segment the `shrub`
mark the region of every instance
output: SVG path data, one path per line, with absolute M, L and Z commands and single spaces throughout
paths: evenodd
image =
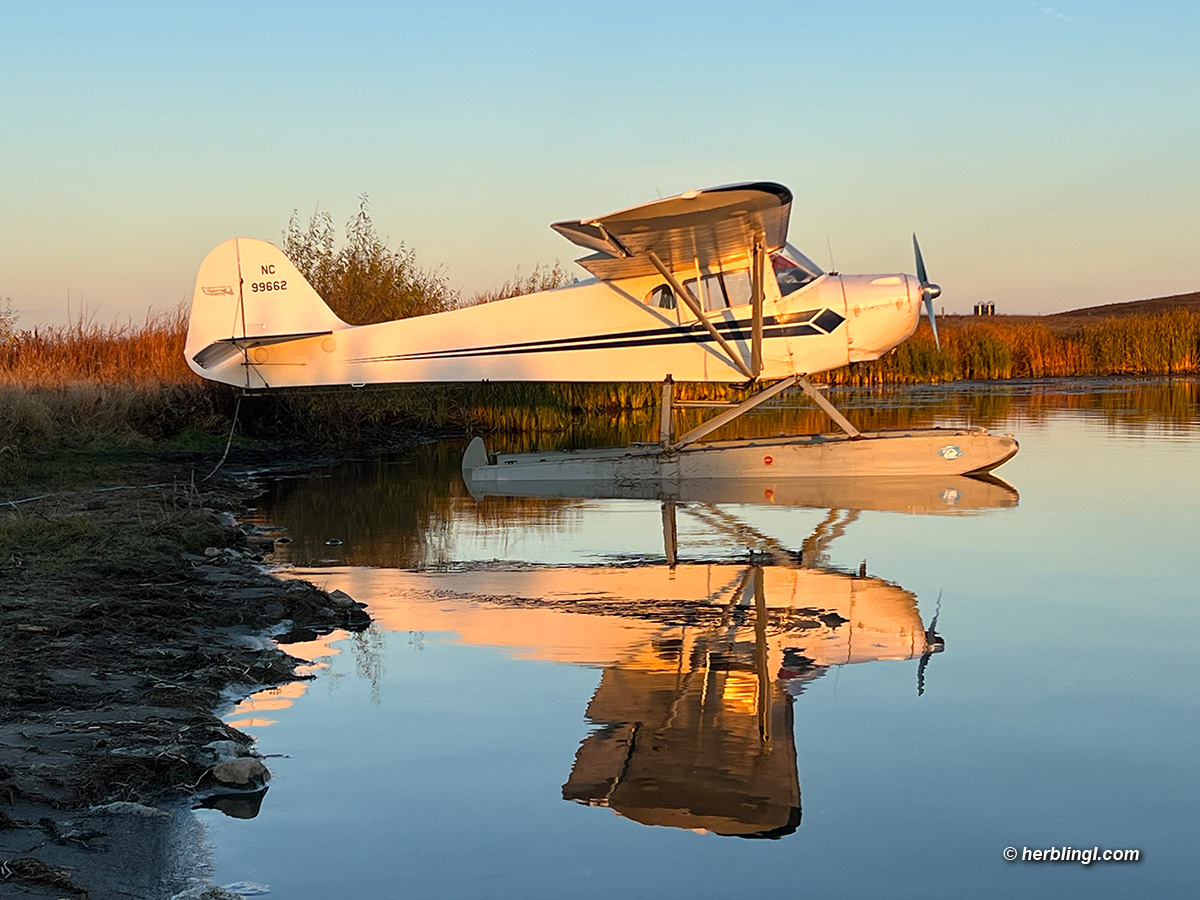
M 362 325 L 444 311 L 458 306 L 459 297 L 441 270 L 420 268 L 414 252 L 401 243 L 393 250 L 377 234 L 369 213 L 369 198 L 365 193 L 360 197 L 358 213 L 346 224 L 346 244 L 337 249 L 332 217 L 327 213 L 313 212 L 306 229 L 302 226 L 295 210 L 283 235 L 284 252 L 317 292 L 337 315 L 351 324 Z

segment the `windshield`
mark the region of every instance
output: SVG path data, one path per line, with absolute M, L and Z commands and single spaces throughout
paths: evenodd
M 772 265 L 779 287 L 781 296 L 786 296 L 818 278 L 823 272 L 814 262 L 790 244 L 786 244 L 784 249 L 771 254 Z

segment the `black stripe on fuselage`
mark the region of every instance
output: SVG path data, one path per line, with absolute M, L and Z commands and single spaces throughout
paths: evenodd
M 591 335 L 578 337 L 453 349 L 359 359 L 354 362 L 379 362 L 442 359 L 582 350 L 661 346 L 683 343 L 710 343 L 715 339 L 709 332 L 695 330 L 697 326 L 672 326 L 667 329 L 655 329 L 625 332 L 602 336 Z M 800 323 L 781 325 L 776 317 L 764 317 L 764 339 L 799 336 L 820 335 L 825 333 L 808 323 L 820 310 L 812 310 L 786 316 L 790 323 L 802 318 Z M 751 341 L 750 321 L 714 321 L 716 329 L 736 341 Z
M 487 350 L 471 348 L 387 357 L 380 357 L 363 361 L 407 361 L 499 356 L 600 349 L 618 349 L 670 345 L 684 343 L 710 343 L 715 339 L 707 332 L 695 334 L 670 334 L 656 338 L 643 338 L 619 340 L 600 340 L 590 343 L 580 343 L 567 346 L 498 348 Z M 773 329 L 769 332 L 764 329 L 764 339 L 825 334 L 813 326 L 806 324 Z M 749 338 L 735 335 L 734 340 L 748 340 Z

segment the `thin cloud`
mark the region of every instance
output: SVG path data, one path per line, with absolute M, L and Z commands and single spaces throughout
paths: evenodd
M 1070 22 L 1071 18 L 1055 8 L 1048 6 L 1041 6 L 1032 0 L 1030 5 L 1036 7 L 1045 17 L 1056 19 L 1063 22 Z

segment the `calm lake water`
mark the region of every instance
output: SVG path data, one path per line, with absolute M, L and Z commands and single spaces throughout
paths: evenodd
M 981 424 L 1017 435 L 1022 451 L 996 473 L 1010 484 L 951 483 L 821 498 L 822 509 L 784 488 L 664 505 L 645 500 L 471 498 L 457 472 L 462 443 L 435 444 L 399 458 L 352 464 L 273 484 L 257 517 L 286 529 L 285 570 L 369 604 L 373 627 L 289 648 L 313 662 L 314 680 L 255 695 L 227 718 L 255 736 L 275 775 L 256 818 L 238 819 L 201 809 L 213 846 L 217 883 L 261 882 L 277 897 L 995 897 L 1194 896 L 1200 766 L 1200 415 L 1196 382 L 966 386 L 834 397 L 862 427 L 906 417 L 905 424 Z M 1140 849 L 1138 863 L 1006 862 L 1004 848 Z M 668 565 L 663 536 L 673 516 L 679 562 Z

